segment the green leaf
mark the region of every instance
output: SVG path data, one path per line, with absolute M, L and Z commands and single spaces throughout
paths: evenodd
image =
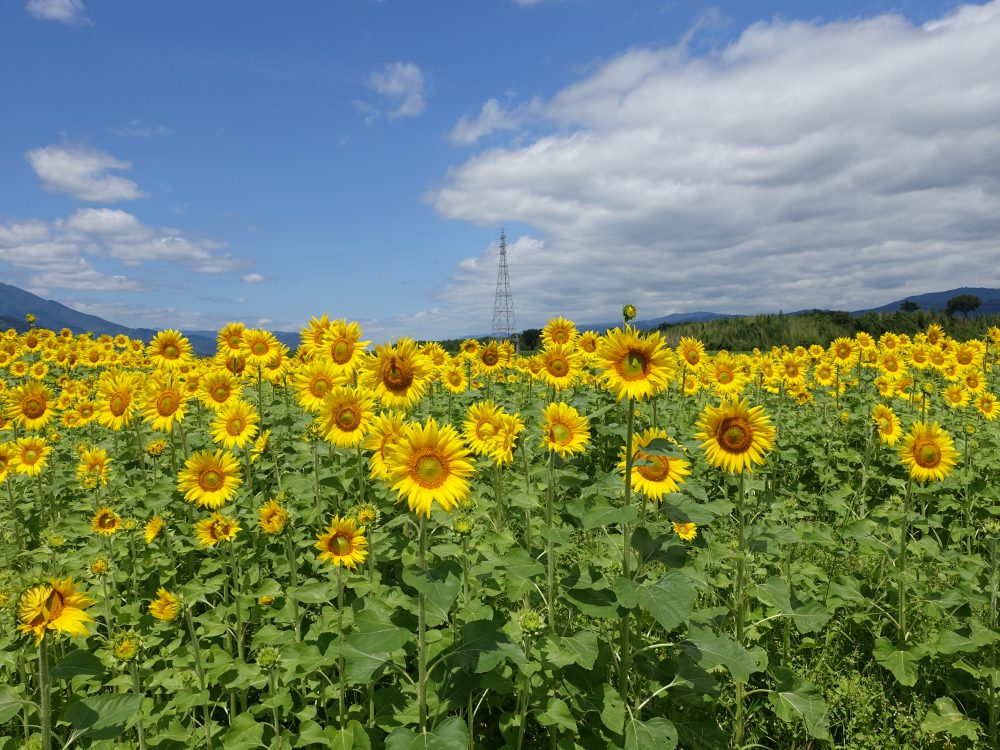
M 591 669 L 596 661 L 599 651 L 598 638 L 595 633 L 588 631 L 581 631 L 572 636 L 561 636 L 554 634 L 549 634 L 546 638 L 544 647 L 545 660 L 557 667 L 562 667 L 575 663 L 586 669 Z
M 623 730 L 625 718 L 625 705 L 621 696 L 618 691 L 608 684 L 603 684 L 604 700 L 600 715 L 603 723 L 609 729 L 619 735 Z
M 331 602 L 336 598 L 337 594 L 335 587 L 331 583 L 323 582 L 313 582 L 288 590 L 289 595 L 301 603 L 310 603 L 314 604 Z
M 98 657 L 88 650 L 78 648 L 71 652 L 57 665 L 51 669 L 52 677 L 68 680 L 78 676 L 102 676 L 106 670 Z
M 256 722 L 250 714 L 238 714 L 231 722 L 229 731 L 225 735 L 223 739 L 223 747 L 230 750 L 255 746 L 264 746 L 263 737 L 264 725 Z
M 679 572 L 673 571 L 668 573 L 655 583 L 645 583 L 638 585 L 636 593 L 639 606 L 653 616 L 665 630 L 670 631 L 683 624 L 693 610 L 696 594 L 694 586 L 688 577 Z
M 395 729 L 388 737 L 386 741 L 386 750 L 467 750 L 469 743 L 468 735 L 465 721 L 458 717 L 451 717 L 438 724 L 433 731 L 418 733 L 408 728 L 402 727 Z
M 757 671 L 757 666 L 749 652 L 730 637 L 716 634 L 706 629 L 694 626 L 690 628 L 686 647 L 691 656 L 705 668 L 722 665 L 738 680 L 746 680 L 753 672 Z
M 668 720 L 661 718 L 654 718 L 644 722 L 630 717 L 625 726 L 625 750 L 672 750 L 677 746 L 678 736 L 676 727 Z
M 791 722 L 794 717 L 801 718 L 809 735 L 818 739 L 828 740 L 830 736 L 826 716 L 826 705 L 824 699 L 815 686 L 786 669 L 778 667 L 773 672 L 776 682 L 775 689 L 769 693 L 769 700 L 774 708 L 777 716 L 786 722 Z
M 426 603 L 427 624 L 432 627 L 448 620 L 451 607 L 458 595 L 461 585 L 461 565 L 455 560 L 446 560 L 423 571 L 406 569 L 402 572 L 404 582 L 424 595 Z
M 591 529 L 627 523 L 633 523 L 638 520 L 639 510 L 635 506 L 621 507 L 613 507 L 605 505 L 599 505 L 584 512 L 582 516 L 581 521 L 584 529 Z
M 934 704 L 928 712 L 920 727 L 922 731 L 934 734 L 945 732 L 952 737 L 965 737 L 973 741 L 977 740 L 979 727 L 978 723 L 967 718 L 959 710 L 951 698 L 943 697 L 936 700 Z
M 462 627 L 462 638 L 454 647 L 453 652 L 463 666 L 475 673 L 481 674 L 489 671 L 507 659 L 516 664 L 523 664 L 527 661 L 523 650 L 511 640 L 495 621 L 478 620 L 465 623 Z
M 63 714 L 63 719 L 76 729 L 81 736 L 97 739 L 109 739 L 122 733 L 130 719 L 136 716 L 140 708 L 143 694 L 102 694 L 81 699 L 68 705 Z
M 908 686 L 914 685 L 917 680 L 917 667 L 920 657 L 909 651 L 895 649 L 892 643 L 887 639 L 883 637 L 876 640 L 873 654 L 877 662 L 892 673 L 900 684 Z
M 394 625 L 383 610 L 366 608 L 356 615 L 354 625 L 354 631 L 347 638 L 347 642 L 360 651 L 368 653 L 387 653 L 403 647 L 413 637 L 407 629 Z
M 0 686 L 0 725 L 4 724 L 18 713 L 25 702 L 17 695 L 11 687 L 7 686 Z
M 546 709 L 536 716 L 537 721 L 544 726 L 560 726 L 574 732 L 578 731 L 576 721 L 568 705 L 561 699 L 554 697 L 549 697 Z
M 671 441 L 664 438 L 655 438 L 639 450 L 643 453 L 650 456 L 656 456 L 681 457 L 681 448 L 676 444 Z

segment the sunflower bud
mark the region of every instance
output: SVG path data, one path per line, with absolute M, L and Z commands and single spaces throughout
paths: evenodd
M 138 655 L 142 646 L 141 638 L 134 632 L 130 630 L 118 636 L 113 643 L 112 652 L 116 659 L 123 662 L 129 662 L 135 659 Z
M 280 659 L 280 653 L 278 649 L 272 646 L 265 646 L 257 651 L 256 660 L 259 666 L 265 669 L 269 669 L 275 666 Z
M 518 613 L 518 623 L 522 630 L 527 635 L 534 635 L 542 631 L 544 627 L 544 622 L 542 617 L 538 611 L 526 606 Z
M 625 304 L 622 308 L 622 315 L 625 322 L 627 323 L 634 319 L 637 315 L 637 311 L 634 305 L 630 304 Z

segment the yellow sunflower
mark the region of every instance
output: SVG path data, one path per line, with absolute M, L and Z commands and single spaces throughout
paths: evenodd
M 857 354 L 855 347 L 855 342 L 845 337 L 838 337 L 830 344 L 829 351 L 831 356 L 838 365 L 845 366 L 851 366 L 856 358 Z
M 664 494 L 677 492 L 680 484 L 684 483 L 686 477 L 690 475 L 690 463 L 684 459 L 663 455 L 652 455 L 642 451 L 655 439 L 669 441 L 666 430 L 650 428 L 635 436 L 633 447 L 633 461 L 631 477 L 633 491 L 644 493 L 651 500 L 661 501 Z M 618 469 L 624 473 L 626 466 L 624 454 L 618 464 Z
M 165 522 L 161 516 L 154 516 L 144 525 L 144 540 L 147 545 L 152 543 L 165 529 Z
M 575 408 L 563 402 L 548 404 L 543 413 L 543 445 L 563 457 L 581 452 L 586 448 L 590 440 L 590 432 L 588 418 L 581 416 Z
M 38 431 L 43 429 L 54 416 L 54 404 L 51 403 L 52 393 L 50 389 L 42 383 L 36 380 L 32 380 L 11 389 L 6 393 L 6 417 L 15 424 L 22 426 L 28 431 Z
M 190 341 L 177 330 L 165 330 L 157 333 L 150 343 L 147 349 L 147 354 L 150 358 L 153 365 L 163 369 L 173 370 L 191 362 L 193 351 Z
M 998 399 L 993 393 L 985 391 L 978 394 L 975 401 L 975 407 L 983 417 L 990 421 L 996 419 L 1000 407 L 998 407 Z M 2 477 L 2 472 L 0 472 L 0 477 Z
M 500 428 L 504 410 L 489 400 L 483 400 L 473 404 L 468 408 L 463 425 L 463 437 L 475 455 L 486 455 L 490 449 L 490 443 Z
M 337 386 L 346 384 L 348 378 L 338 371 L 331 361 L 318 357 L 298 368 L 293 378 L 292 384 L 296 392 L 298 401 L 307 412 L 317 412 L 322 404 L 325 397 Z
M 746 470 L 752 471 L 754 464 L 764 464 L 764 455 L 774 447 L 775 431 L 762 406 L 750 407 L 746 400 L 723 400 L 718 408 L 707 404 L 697 424 L 701 431 L 694 436 L 701 441 L 709 464 L 730 473 L 740 473 Z
M 517 443 L 518 438 L 525 428 L 524 423 L 518 414 L 502 414 L 501 419 L 501 424 L 494 436 L 488 442 L 489 448 L 488 455 L 498 466 L 506 466 L 513 463 L 513 451 Z
M 367 542 L 363 528 L 358 528 L 352 518 L 342 518 L 338 515 L 333 517 L 325 532 L 318 536 L 315 548 L 320 551 L 319 558 L 337 566 L 343 566 L 352 570 L 367 558 Z
M 386 462 L 388 448 L 403 434 L 405 416 L 401 411 L 391 410 L 379 414 L 372 419 L 370 429 L 363 443 L 363 447 L 372 452 L 369 462 L 370 472 L 373 478 L 388 480 L 390 476 Z
M 745 386 L 747 378 L 742 369 L 738 360 L 727 351 L 722 350 L 705 362 L 704 369 L 708 376 L 708 383 L 718 396 L 725 398 L 738 396 Z
M 696 369 L 700 367 L 705 357 L 705 348 L 703 343 L 699 339 L 688 337 L 682 337 L 679 342 L 676 351 L 683 365 L 690 369 Z
M 426 358 L 421 355 L 415 342 L 408 338 L 401 338 L 392 345 L 378 345 L 374 354 L 365 363 L 365 372 L 361 379 L 362 384 L 371 389 L 385 406 L 393 408 L 409 408 L 422 397 L 430 368 Z
M 52 448 L 43 437 L 30 436 L 17 439 L 15 443 L 16 452 L 13 458 L 13 468 L 16 473 L 32 476 L 38 476 L 47 465 L 48 457 L 52 452 Z
M 240 322 L 229 322 L 217 333 L 217 352 L 224 357 L 231 357 L 240 354 L 242 343 L 244 333 L 246 329 L 244 324 Z
M 553 344 L 542 351 L 537 356 L 542 365 L 541 375 L 547 384 L 559 391 L 572 386 L 575 382 L 580 371 L 581 365 L 580 358 L 572 344 Z
M 259 509 L 259 525 L 262 530 L 269 535 L 273 535 L 281 533 L 284 529 L 288 520 L 288 512 L 277 500 L 271 499 Z
M 197 451 L 188 458 L 184 468 L 178 474 L 178 490 L 183 492 L 186 500 L 211 509 L 218 508 L 230 500 L 241 484 L 241 475 L 238 462 L 233 455 L 222 450 L 218 450 L 213 453 L 209 451 Z
M 91 526 L 92 530 L 97 533 L 104 536 L 110 536 L 118 532 L 121 528 L 121 519 L 109 506 L 103 506 L 96 511 L 92 519 Z
M 698 528 L 695 523 L 683 523 L 673 522 L 672 525 L 674 531 L 683 541 L 691 541 L 695 539 L 697 535 Z
M 410 509 L 419 515 L 429 517 L 432 505 L 435 500 L 443 510 L 450 512 L 456 505 L 467 497 L 470 491 L 470 479 L 473 469 L 469 451 L 451 425 L 440 426 L 430 417 L 424 425 L 416 424 L 406 427 L 398 440 L 389 446 L 386 464 L 393 490 L 406 500 Z
M 600 337 L 596 332 L 587 330 L 580 333 L 577 343 L 578 350 L 583 357 L 589 362 L 596 354 L 600 341 Z
M 344 320 L 337 320 L 332 322 L 321 338 L 320 343 L 316 351 L 316 355 L 330 362 L 336 372 L 349 376 L 355 372 L 363 357 L 364 351 L 371 341 L 361 341 L 362 331 L 357 322 L 348 322 Z
M 89 635 L 86 625 L 95 620 L 84 610 L 96 602 L 85 594 L 76 592 L 74 579 L 68 577 L 64 579 L 52 578 L 49 583 L 32 587 L 23 593 L 18 603 L 19 630 L 23 635 L 34 634 L 36 646 L 44 639 L 47 630 L 66 633 L 73 637 L 85 637 Z
M 130 424 L 138 403 L 138 396 L 142 390 L 140 377 L 138 373 L 106 371 L 101 377 L 98 383 L 98 418 L 101 423 L 115 431 L 123 429 L 126 425 Z
M 561 317 L 556 317 L 548 321 L 541 333 L 542 342 L 544 347 L 547 348 L 553 345 L 571 345 L 575 343 L 578 333 L 575 324 L 571 321 Z
M 441 375 L 441 379 L 446 389 L 453 394 L 460 394 L 465 393 L 468 388 L 468 384 L 465 369 L 460 360 L 454 360 L 444 367 Z
M 8 443 L 0 443 L 0 482 L 5 481 L 14 467 L 14 459 L 17 453 L 15 445 Z
M 312 357 L 320 345 L 323 336 L 329 328 L 331 324 L 327 313 L 323 313 L 319 318 L 312 316 L 307 326 L 300 329 L 300 341 L 299 350 L 307 356 Z
M 260 418 L 255 408 L 250 403 L 240 400 L 235 400 L 228 403 L 218 410 L 210 427 L 210 432 L 214 442 L 222 445 L 224 449 L 241 448 L 254 439 L 258 432 L 258 425 Z
M 903 433 L 900 421 L 891 408 L 885 405 L 878 405 L 873 409 L 872 418 L 876 425 L 877 431 L 881 442 L 891 447 L 895 445 L 902 436 Z
M 242 391 L 242 386 L 237 379 L 229 371 L 222 369 L 213 369 L 201 378 L 199 382 L 199 397 L 202 403 L 213 411 L 217 411 L 233 399 L 238 399 Z
M 211 547 L 223 541 L 231 541 L 235 539 L 237 533 L 243 529 L 234 517 L 226 516 L 216 511 L 208 518 L 199 520 L 194 525 L 195 536 L 202 545 Z
M 959 454 L 954 448 L 953 440 L 937 422 L 918 421 L 914 423 L 911 429 L 898 449 L 901 462 L 909 468 L 910 477 L 920 481 L 941 480 L 948 476 L 954 467 Z
M 180 612 L 181 607 L 181 603 L 179 598 L 164 587 L 160 587 L 157 592 L 157 598 L 151 601 L 149 605 L 149 613 L 156 619 L 168 622 L 175 620 Z
M 100 447 L 82 451 L 77 468 L 77 477 L 86 488 L 91 488 L 101 485 L 107 485 L 109 478 L 108 468 L 110 461 L 106 450 Z
M 325 440 L 339 447 L 354 447 L 362 443 L 373 417 L 373 397 L 367 389 L 342 386 L 334 389 L 324 398 L 317 417 L 317 424 Z
M 601 379 L 617 396 L 619 400 L 627 397 L 642 400 L 655 395 L 666 389 L 676 372 L 674 357 L 658 332 L 642 335 L 628 325 L 624 330 L 616 328 L 605 336 L 597 353 L 598 364 L 603 368 Z
M 144 420 L 149 423 L 152 430 L 171 434 L 175 423 L 180 423 L 183 419 L 185 414 L 187 397 L 183 394 L 181 383 L 170 378 L 154 378 L 151 382 L 149 390 L 143 400 L 142 412 Z
M 248 365 L 255 367 L 263 367 L 270 363 L 277 355 L 279 342 L 271 332 L 263 329 L 246 329 L 243 333 L 240 346 L 240 353 Z

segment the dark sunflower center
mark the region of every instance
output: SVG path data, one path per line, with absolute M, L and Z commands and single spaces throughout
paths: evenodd
M 388 390 L 395 392 L 404 392 L 412 385 L 414 378 L 413 370 L 409 363 L 397 356 L 393 355 L 386 364 L 383 369 L 383 375 L 382 379 L 385 386 Z
M 734 375 L 732 371 L 724 369 L 718 372 L 717 379 L 719 383 L 725 385 L 730 383 L 734 380 Z
M 224 482 L 224 475 L 216 469 L 211 468 L 202 472 L 199 477 L 199 483 L 202 489 L 206 491 L 216 491 L 221 488 Z
M 482 356 L 482 361 L 484 365 L 492 367 L 498 364 L 499 360 L 499 355 L 497 352 L 490 350 L 485 350 Z
M 647 461 L 651 461 L 651 464 L 643 464 L 636 467 L 640 475 L 647 480 L 653 482 L 661 482 L 666 479 L 670 470 L 669 458 L 662 456 L 650 456 L 640 453 L 640 457 Z
M 57 591 L 53 591 L 47 599 L 44 606 L 44 610 L 48 612 L 48 617 L 49 621 L 54 620 L 60 616 L 64 607 L 64 597 Z
M 265 356 L 268 352 L 269 348 L 266 342 L 258 341 L 253 343 L 251 350 L 256 357 Z
M 423 486 L 429 488 L 434 488 L 440 486 L 444 481 L 447 475 L 447 471 L 445 465 L 439 457 L 433 454 L 426 454 L 419 457 L 415 463 L 415 473 L 417 482 Z
M 130 404 L 131 399 L 129 395 L 122 393 L 113 393 L 109 400 L 109 411 L 116 417 L 122 416 Z
M 340 428 L 344 430 L 352 430 L 357 429 L 360 423 L 360 411 L 356 405 L 352 404 L 346 404 L 341 406 L 336 415 L 336 421 Z
M 113 528 L 116 524 L 116 520 L 114 516 L 110 514 L 101 514 L 98 518 L 98 526 L 103 529 L 109 529 Z
M 564 344 L 569 342 L 570 338 L 568 331 L 560 329 L 557 329 L 552 333 L 551 338 L 555 343 L 560 344 Z
M 159 415 L 166 417 L 174 414 L 178 408 L 180 403 L 179 395 L 173 392 L 165 392 L 158 397 L 156 404 Z
M 39 451 L 34 448 L 30 448 L 25 449 L 23 453 L 23 461 L 28 464 L 33 464 L 39 459 L 40 455 Z
M 731 453 L 745 453 L 752 443 L 753 433 L 747 421 L 739 417 L 728 417 L 722 421 L 717 431 L 717 437 L 720 447 Z
M 227 386 L 221 385 L 216 385 L 212 391 L 212 399 L 218 402 L 224 402 L 229 398 L 230 390 Z
M 645 375 L 648 362 L 648 358 L 641 352 L 634 350 L 629 350 L 621 360 L 620 366 L 623 376 L 627 379 L 636 379 Z
M 230 436 L 240 436 L 246 427 L 244 420 L 238 416 L 234 416 L 227 423 L 227 431 Z
M 569 366 L 567 360 L 561 357 L 556 357 L 549 360 L 549 365 L 548 369 L 551 375 L 558 377 L 566 376 L 569 370 Z
M 37 397 L 33 396 L 26 399 L 25 400 L 22 405 L 22 410 L 25 416 L 30 419 L 36 419 L 44 414 L 46 406 L 44 401 Z
M 353 353 L 353 346 L 350 341 L 343 339 L 339 339 L 331 349 L 331 357 L 336 364 L 343 365 L 349 362 Z
M 331 553 L 338 556 L 343 556 L 349 554 L 352 549 L 352 543 L 351 539 L 348 535 L 341 533 L 337 533 L 329 539 L 328 548 Z
M 563 423 L 556 423 L 551 426 L 550 431 L 553 441 L 562 444 L 569 442 L 572 437 L 572 431 L 568 426 Z
M 892 432 L 892 424 L 891 420 L 887 417 L 883 417 L 879 419 L 879 428 L 882 433 L 888 434 Z
M 941 449 L 935 442 L 925 439 L 917 443 L 914 447 L 913 454 L 915 462 L 924 469 L 932 469 L 937 467 L 941 463 L 942 457 Z
M 168 344 L 163 347 L 162 353 L 162 357 L 166 359 L 176 359 L 180 356 L 180 352 L 177 346 L 173 344 Z
M 312 381 L 310 389 L 311 394 L 315 397 L 320 398 L 327 393 L 331 385 L 329 381 L 324 378 L 320 378 Z

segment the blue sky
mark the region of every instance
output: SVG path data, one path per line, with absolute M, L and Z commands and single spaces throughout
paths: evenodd
M 589 322 L 614 319 L 623 301 L 635 302 L 642 318 L 694 310 L 749 312 L 822 306 L 852 309 L 955 285 L 993 285 L 1000 244 L 1000 2 L 964 6 L 948 2 L 696 2 L 692 0 L 329 0 L 325 2 L 10 0 L 0 5 L 0 86 L 7 116 L 0 118 L 0 280 L 126 325 L 215 329 L 229 320 L 293 331 L 321 312 L 360 321 L 371 338 L 459 336 L 489 332 L 496 272 L 495 243 L 501 226 L 506 227 L 517 327 L 537 326 L 558 313 Z

